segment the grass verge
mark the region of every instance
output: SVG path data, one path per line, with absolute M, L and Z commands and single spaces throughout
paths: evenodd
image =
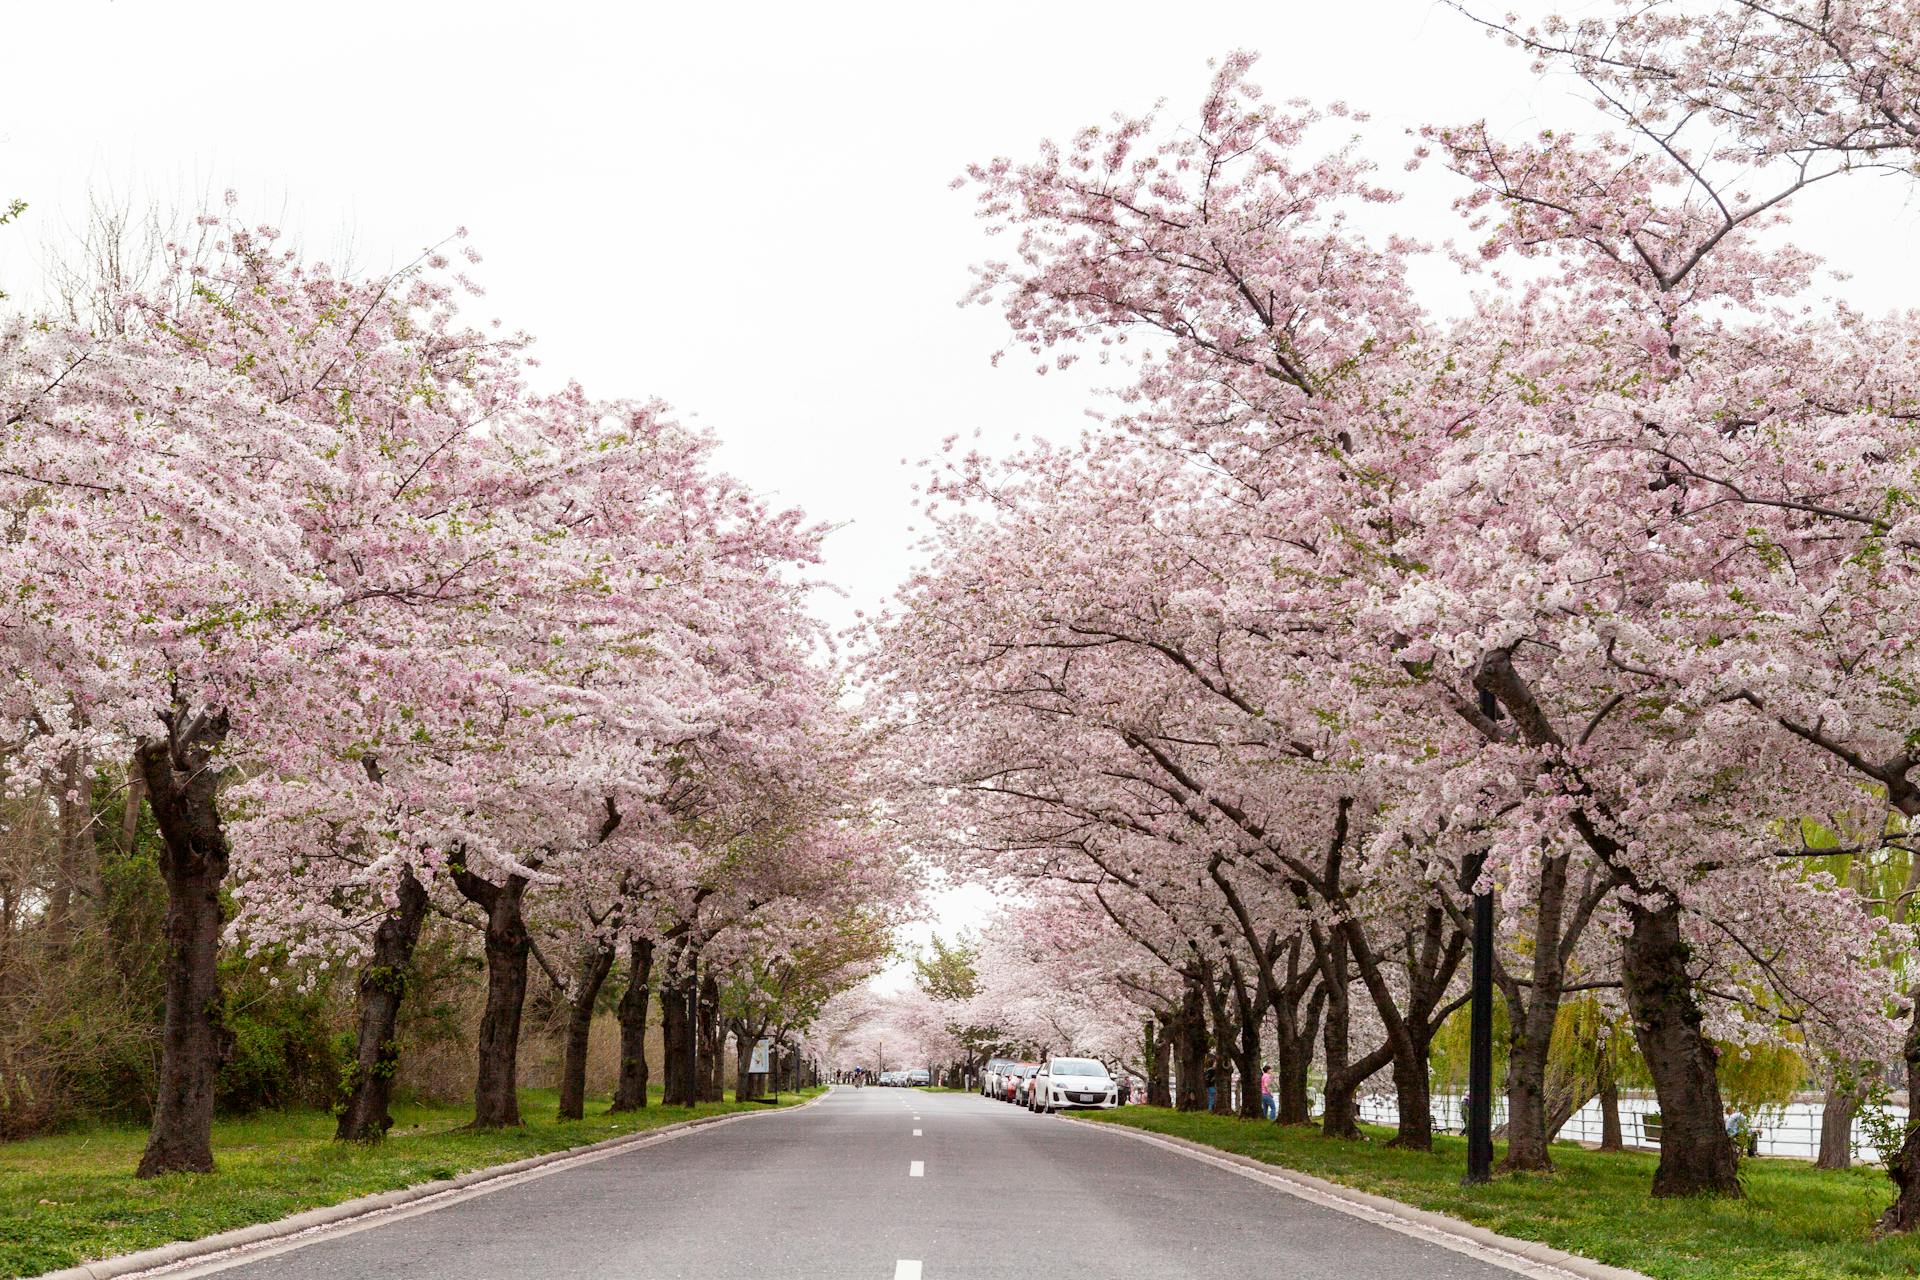
M 1665 1280 L 1824 1280 L 1836 1277 L 1899 1277 L 1920 1275 L 1920 1239 L 1871 1240 L 1872 1223 L 1892 1198 L 1892 1186 L 1879 1168 L 1823 1172 L 1802 1161 L 1754 1160 L 1742 1164 L 1743 1200 L 1653 1200 L 1648 1193 L 1657 1157 L 1639 1152 L 1601 1154 L 1570 1143 L 1554 1145 L 1554 1173 L 1499 1175 L 1490 1186 L 1464 1189 L 1465 1140 L 1437 1137 L 1433 1154 L 1404 1152 L 1385 1146 L 1393 1131 L 1364 1125 L 1366 1142 L 1352 1143 L 1324 1139 L 1314 1130 L 1140 1106 L 1090 1114 L 1090 1119 L 1176 1136 L 1436 1211 L 1511 1236 L 1536 1241 Z
M 477 1133 L 456 1131 L 472 1117 L 466 1104 L 396 1105 L 395 1125 L 386 1142 L 368 1148 L 333 1141 L 334 1116 L 322 1111 L 285 1112 L 217 1122 L 213 1137 L 217 1171 L 206 1175 L 179 1174 L 143 1181 L 132 1176 L 147 1135 L 141 1128 L 102 1127 L 0 1145 L 0 1278 L 30 1276 L 91 1260 L 268 1221 L 310 1209 L 702 1116 L 769 1109 L 768 1102 L 702 1104 L 694 1110 L 659 1106 L 656 1088 L 653 1107 L 609 1116 L 602 1098 L 580 1122 L 555 1122 L 556 1094 L 549 1090 L 523 1090 L 520 1105 L 529 1122 L 519 1129 Z M 820 1091 L 815 1089 L 779 1098 L 788 1107 Z

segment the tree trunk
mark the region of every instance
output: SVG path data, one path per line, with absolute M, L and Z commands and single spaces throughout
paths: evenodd
M 1506 1088 L 1508 1102 L 1507 1149 L 1500 1166 L 1503 1171 L 1549 1171 L 1553 1168 L 1550 1152 L 1551 1129 L 1548 1123 L 1547 1077 L 1552 1040 L 1564 994 L 1566 972 L 1563 956 L 1586 927 L 1596 900 L 1591 889 L 1575 904 L 1571 921 L 1567 921 L 1569 858 L 1564 855 L 1543 859 L 1535 896 L 1536 908 L 1531 951 L 1533 962 L 1531 982 L 1524 985 L 1507 976 L 1496 958 L 1496 973 L 1507 1006 L 1510 1042 Z
M 165 920 L 165 1005 L 158 1087 L 149 1139 L 136 1172 L 142 1179 L 170 1172 L 212 1171 L 211 1128 L 218 1072 L 232 1041 L 223 1021 L 217 964 L 223 914 L 219 892 L 228 869 L 230 852 L 217 805 L 219 769 L 212 757 L 228 732 L 225 715 L 188 717 L 184 709 L 175 707 L 166 739 L 146 739 L 135 754 L 162 839 L 159 868 L 168 893 Z
M 1430 1032 L 1409 1026 L 1408 1031 L 1413 1041 L 1411 1051 L 1395 1052 L 1392 1068 L 1398 1111 L 1397 1133 L 1388 1145 L 1395 1148 L 1430 1152 L 1433 1147 L 1429 1061 L 1430 1057 Z
M 452 876 L 461 893 L 486 910 L 485 953 L 487 972 L 487 998 L 478 1033 L 473 1130 L 520 1126 L 517 1090 L 517 1050 L 527 984 L 527 966 L 532 942 L 521 911 L 528 880 L 518 875 L 509 876 L 504 885 L 496 885 L 457 865 Z
M 1554 1021 L 1557 1017 L 1558 1000 L 1536 990 L 1522 1005 L 1508 999 L 1510 1034 L 1506 1089 L 1508 1102 L 1506 1130 L 1507 1153 L 1500 1166 L 1505 1171 L 1551 1171 L 1546 1080 Z
M 689 1037 L 692 1033 L 692 1021 L 689 1017 L 688 994 L 691 982 L 687 975 L 680 974 L 662 982 L 661 994 L 664 1055 L 664 1101 L 667 1105 L 692 1106 L 698 1095 L 689 1073 L 688 1054 Z
M 1226 1008 L 1225 995 L 1216 982 L 1208 981 L 1207 996 L 1212 1015 L 1210 1049 L 1207 1061 L 1212 1074 L 1213 1094 L 1209 1106 L 1210 1113 L 1225 1116 L 1234 1114 L 1233 1093 L 1233 1057 L 1231 1048 L 1235 1037 L 1234 1025 Z
M 1322 948 L 1327 960 L 1325 989 L 1327 997 L 1323 1042 L 1326 1079 L 1322 1132 L 1328 1137 L 1357 1140 L 1360 1136 L 1357 1120 L 1357 1081 L 1351 1072 L 1349 975 L 1346 964 L 1346 939 L 1337 929 Z
M 1182 1004 L 1173 1025 L 1177 1075 L 1177 1109 L 1184 1112 L 1206 1110 L 1206 1100 L 1204 1078 L 1207 1052 L 1204 1005 L 1197 976 L 1189 974 L 1186 979 Z
M 1261 1025 L 1258 1018 L 1243 1018 L 1239 1030 L 1239 1039 L 1236 1064 L 1241 1086 L 1241 1099 L 1238 1113 L 1242 1118 L 1264 1119 L 1262 1092 L 1260 1085 L 1263 1067 Z
M 1875 1228 L 1875 1235 L 1906 1234 L 1920 1226 L 1920 1126 L 1911 1126 L 1900 1148 L 1887 1163 L 1888 1173 L 1898 1190 L 1895 1202 L 1883 1213 Z
M 1599 1096 L 1602 1124 L 1601 1151 L 1615 1152 L 1623 1150 L 1624 1145 L 1616 1074 L 1613 1067 L 1613 1055 L 1611 1049 L 1602 1052 L 1599 1067 Z
M 1629 903 L 1631 928 L 1623 948 L 1624 986 L 1639 1046 L 1653 1080 L 1661 1111 L 1661 1153 L 1651 1192 L 1657 1197 L 1707 1194 L 1740 1197 L 1735 1148 L 1725 1130 L 1722 1101 L 1715 1071 L 1716 1051 L 1702 1032 L 1702 1016 L 1688 974 L 1689 949 L 1681 934 L 1681 911 L 1677 903 L 1655 908 Z
M 1315 983 L 1303 1015 L 1281 1002 L 1276 1002 L 1277 1050 L 1275 1075 L 1277 1123 L 1290 1125 L 1307 1125 L 1312 1122 L 1309 1077 L 1325 999 L 1324 985 Z
M 653 944 L 649 939 L 635 939 L 630 944 L 630 962 L 628 982 L 617 1012 L 620 1030 L 620 1062 L 618 1079 L 610 1111 L 618 1112 L 645 1108 L 648 1104 L 649 1070 L 645 1054 Z
M 131 855 L 137 844 L 140 812 L 146 796 L 145 774 L 136 759 L 128 768 L 118 841 L 118 850 L 124 855 Z
M 389 1112 L 393 1081 L 399 1058 L 396 1029 L 410 973 L 412 959 L 428 906 L 428 892 L 408 867 L 399 882 L 397 902 L 377 926 L 371 954 L 358 979 L 359 1014 L 355 1056 L 349 1075 L 336 1129 L 336 1140 L 374 1142 L 383 1138 L 393 1122 Z
M 97 899 L 98 885 L 91 828 L 92 811 L 91 768 L 84 753 L 77 749 L 69 752 L 64 762 L 55 797 L 56 839 L 55 875 L 45 903 L 44 928 L 48 943 L 57 954 L 65 948 L 90 913 L 90 904 Z
M 1887 1172 L 1897 1187 L 1896 1201 L 1886 1210 L 1876 1225 L 1876 1235 L 1909 1233 L 1920 1226 L 1920 989 L 1915 990 L 1909 1032 L 1904 1045 L 1904 1058 L 1907 1071 L 1909 1125 L 1904 1143 L 1886 1159 Z M 1920 879 L 1920 861 L 1916 861 L 1908 880 L 1909 891 Z
M 1149 1031 L 1149 1049 L 1146 1103 L 1154 1106 L 1171 1107 L 1173 1102 L 1171 1087 L 1171 1034 L 1168 1019 L 1160 1018 L 1149 1022 L 1150 1027 L 1157 1027 L 1157 1035 Z
M 1852 1159 L 1852 1126 L 1861 1098 L 1848 1072 L 1837 1070 L 1830 1081 L 1824 1098 L 1819 1150 L 1815 1163 L 1818 1168 L 1840 1170 L 1851 1168 Z
M 750 1071 L 753 1049 L 757 1039 L 744 1021 L 735 1021 L 732 1028 L 736 1047 L 735 1101 L 755 1100 L 763 1096 L 766 1091 L 764 1087 L 765 1075 Z
M 1549 1136 L 1557 1136 L 1560 1131 L 1598 1092 L 1598 1078 L 1590 1081 L 1584 1079 L 1567 1081 L 1556 1093 L 1549 1107 L 1546 1122 Z
M 584 1118 L 585 1080 L 593 1012 L 600 991 L 613 966 L 615 952 L 611 943 L 596 944 L 582 960 L 576 989 L 570 999 L 569 1018 L 565 1037 L 557 1116 L 562 1120 L 579 1120 Z

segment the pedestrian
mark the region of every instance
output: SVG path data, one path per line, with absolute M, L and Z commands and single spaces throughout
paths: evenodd
M 1272 1074 L 1270 1064 L 1263 1064 L 1260 1082 L 1262 1110 L 1263 1117 L 1271 1122 L 1277 1118 L 1277 1105 L 1273 1090 Z
M 1207 1100 L 1207 1108 L 1210 1113 L 1214 1109 L 1216 1093 L 1216 1067 L 1212 1064 L 1208 1064 L 1204 1072 L 1204 1078 Z
M 1119 1105 L 1124 1106 L 1129 1104 L 1132 1090 L 1132 1076 L 1123 1073 L 1117 1083 L 1117 1101 Z
M 1733 1144 L 1737 1155 L 1757 1156 L 1758 1134 L 1749 1118 L 1739 1108 L 1728 1106 L 1726 1114 L 1726 1133 Z

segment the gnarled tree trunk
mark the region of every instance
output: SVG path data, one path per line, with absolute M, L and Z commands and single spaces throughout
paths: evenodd
M 136 1172 L 144 1178 L 170 1172 L 212 1171 L 211 1128 L 218 1073 L 232 1041 L 223 1021 L 218 975 L 218 948 L 224 921 L 219 892 L 228 869 L 230 853 L 217 804 L 219 770 L 212 757 L 228 733 L 226 715 L 191 715 L 177 705 L 167 719 L 167 737 L 141 741 L 135 757 L 162 840 L 159 868 L 168 894 L 165 921 L 165 1004 L 158 1089 L 149 1138 Z
M 1235 1065 L 1240 1081 L 1241 1095 L 1238 1113 L 1243 1118 L 1264 1119 L 1262 1092 L 1260 1085 L 1263 1068 L 1261 1026 L 1260 1019 L 1243 1016 L 1238 1027 L 1238 1042 L 1235 1054 Z
M 1887 1172 L 1897 1188 L 1896 1200 L 1883 1214 L 1876 1225 L 1876 1235 L 1910 1233 L 1920 1226 L 1920 998 L 1916 998 L 1909 1033 L 1903 1048 L 1908 1080 L 1909 1127 L 1902 1145 L 1886 1159 Z M 1914 875 L 1920 878 L 1920 863 L 1916 863 Z
M 620 1033 L 620 1058 L 618 1078 L 610 1110 L 615 1112 L 640 1109 L 648 1105 L 649 1070 L 645 1053 L 653 947 L 650 939 L 635 939 L 630 944 L 628 983 L 617 1011 Z
M 1661 1112 L 1661 1153 L 1652 1188 L 1655 1197 L 1709 1194 L 1737 1197 L 1741 1195 L 1734 1144 L 1725 1132 L 1722 1101 L 1715 1071 L 1717 1053 L 1702 1031 L 1702 1016 L 1687 967 L 1691 955 L 1681 933 L 1681 911 L 1677 903 L 1654 907 L 1629 903 L 1630 931 L 1622 949 L 1624 985 L 1637 1039 L 1657 1093 Z
M 661 996 L 664 1055 L 664 1101 L 667 1105 L 692 1106 L 697 1099 L 697 1088 L 688 1063 L 689 1038 L 693 1033 L 693 1020 L 690 1016 L 688 993 L 693 984 L 691 978 L 683 973 L 662 982 Z
M 734 1020 L 731 1026 L 736 1048 L 735 1101 L 756 1100 L 766 1095 L 767 1074 L 751 1072 L 752 1055 L 758 1036 L 744 1020 Z
M 1531 981 L 1522 982 L 1509 975 L 1496 958 L 1496 970 L 1509 1016 L 1509 1054 L 1506 1086 L 1508 1113 L 1506 1129 L 1507 1151 L 1500 1167 L 1507 1171 L 1546 1171 L 1551 1169 L 1550 1142 L 1557 1127 L 1550 1123 L 1547 1077 L 1552 1041 L 1564 995 L 1567 953 L 1584 931 L 1600 898 L 1606 894 L 1609 878 L 1597 875 L 1568 911 L 1570 858 L 1564 854 L 1542 859 L 1535 897 Z
M 1171 1078 L 1171 1035 L 1167 1017 L 1147 1019 L 1145 1037 L 1147 1076 L 1146 1102 L 1152 1106 L 1172 1107 Z
M 371 954 L 360 972 L 357 989 L 359 1005 L 355 1055 L 334 1135 L 338 1140 L 368 1142 L 381 1140 L 393 1123 L 389 1110 L 394 1077 L 398 1063 L 397 1024 L 410 974 L 412 959 L 428 906 L 427 890 L 408 867 L 399 882 L 397 901 L 376 929 Z
M 487 970 L 487 998 L 478 1034 L 473 1130 L 520 1126 L 517 1091 L 517 1051 L 526 990 L 531 939 L 521 912 L 528 881 L 520 875 L 510 875 L 504 884 L 497 886 L 457 864 L 452 877 L 461 894 L 486 910 L 485 955 Z
M 1227 1009 L 1224 992 L 1209 971 L 1205 987 L 1208 1005 L 1212 1016 L 1210 1050 L 1207 1061 L 1213 1083 L 1213 1094 L 1208 1108 L 1215 1115 L 1234 1115 L 1233 1093 L 1234 1063 L 1232 1048 L 1235 1038 L 1234 1022 Z
M 570 998 L 568 1023 L 565 1036 L 557 1118 L 564 1120 L 578 1120 L 584 1117 L 585 1079 L 593 1011 L 600 991 L 613 966 L 615 953 L 612 943 L 595 944 L 582 958 L 575 988 Z
M 1327 1137 L 1353 1139 L 1360 1138 L 1357 1122 L 1357 1088 L 1363 1077 L 1356 1077 L 1351 1060 L 1350 1033 L 1350 977 L 1346 956 L 1346 940 L 1342 931 L 1336 930 L 1318 949 L 1323 955 L 1327 1001 L 1323 1038 L 1323 1049 L 1326 1077 L 1322 1132 Z
M 1429 1062 L 1430 1058 L 1431 1029 L 1408 1027 L 1413 1042 L 1412 1049 L 1393 1053 L 1392 1072 L 1398 1109 L 1397 1133 L 1388 1145 L 1401 1149 L 1431 1151 L 1433 1135 Z
M 1325 988 L 1317 979 L 1312 982 L 1311 993 L 1303 1002 L 1291 981 L 1275 1002 L 1277 1042 L 1275 1072 L 1277 1123 L 1291 1125 L 1311 1124 L 1309 1077 L 1325 999 Z
M 1197 975 L 1190 973 L 1185 978 L 1182 1003 L 1172 1026 L 1176 1058 L 1177 1109 L 1181 1111 L 1201 1111 L 1206 1109 L 1205 1076 L 1207 1049 L 1204 1002 Z
M 1826 1091 L 1823 1108 L 1819 1150 L 1815 1163 L 1818 1168 L 1838 1170 L 1850 1168 L 1852 1161 L 1852 1126 L 1860 1101 L 1858 1089 L 1844 1072 L 1836 1072 Z

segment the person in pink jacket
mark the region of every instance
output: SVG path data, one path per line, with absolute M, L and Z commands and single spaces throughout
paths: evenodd
M 1272 1075 L 1270 1065 L 1263 1064 L 1260 1084 L 1263 1117 L 1269 1121 L 1277 1119 L 1277 1105 L 1273 1090 Z

